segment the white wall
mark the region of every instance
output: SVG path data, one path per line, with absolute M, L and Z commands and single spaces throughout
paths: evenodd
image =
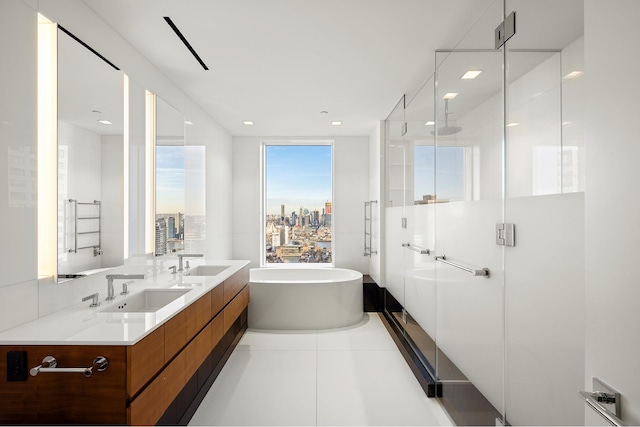
M 640 96 L 640 84 L 634 71 L 640 67 L 640 58 L 637 54 L 640 29 L 636 22 L 640 14 L 640 2 L 633 0 L 615 0 L 609 1 L 585 0 L 585 70 L 587 102 L 586 109 L 587 189 L 585 198 L 586 284 L 586 351 L 584 389 L 591 390 L 591 377 L 598 377 L 622 393 L 622 420 L 628 425 L 640 425 L 640 375 L 637 366 L 640 359 L 640 342 L 637 337 L 640 323 L 640 289 L 638 277 L 638 266 L 640 259 L 640 170 L 637 163 L 640 158 L 638 107 Z M 588 422 L 603 422 L 585 404 Z M 615 37 L 611 37 L 611 28 L 616 28 Z
M 333 253 L 335 267 L 354 269 L 368 275 L 369 269 L 369 258 L 363 256 L 364 224 L 363 210 L 365 201 L 369 200 L 369 137 L 334 137 L 321 139 L 332 139 L 334 143 L 334 197 L 332 211 L 334 253 Z M 233 137 L 233 259 L 250 259 L 252 268 L 260 266 L 261 225 L 260 209 L 261 203 L 261 148 L 263 140 L 311 140 L 315 138 L 283 137 Z
M 369 137 L 369 143 L 368 147 L 369 153 L 369 193 L 368 200 L 372 201 L 376 199 L 377 203 L 372 205 L 372 235 L 371 239 L 372 245 L 372 250 L 378 253 L 372 254 L 369 260 L 369 274 L 374 281 L 380 286 L 384 286 L 382 270 L 382 254 L 385 242 L 382 232 L 383 217 L 381 216 L 385 210 L 381 208 L 383 203 L 382 196 L 382 184 L 383 160 L 382 151 L 384 142 L 383 137 L 384 122 L 380 121 L 376 125 L 373 131 Z
M 3 225 L 3 239 L 4 245 L 0 261 L 0 331 L 36 318 L 38 313 L 36 216 L 36 88 L 34 84 L 36 80 L 36 13 L 19 0 L 4 0 L 0 4 L 0 55 L 4 60 L 0 61 L 0 157 L 0 213 Z

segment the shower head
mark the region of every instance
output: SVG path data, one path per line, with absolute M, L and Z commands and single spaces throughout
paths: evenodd
M 448 99 L 445 99 L 445 126 L 439 127 L 438 129 L 431 132 L 432 135 L 444 136 L 448 136 L 456 134 L 460 132 L 463 128 L 459 126 L 449 126 L 448 121 L 448 114 L 449 116 L 448 107 Z
M 437 129 L 437 135 L 440 136 L 447 136 L 456 134 L 460 132 L 463 128 L 459 126 L 450 126 L 446 125 Z M 436 131 L 432 131 L 431 134 L 434 135 L 436 134 Z

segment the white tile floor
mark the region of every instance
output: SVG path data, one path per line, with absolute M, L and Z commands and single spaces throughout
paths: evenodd
M 332 426 L 383 425 L 404 426 L 453 425 L 436 399 L 427 398 L 377 314 L 367 313 L 362 323 L 354 327 L 327 331 L 268 331 L 248 330 L 243 337 L 193 417 L 189 425 L 280 426 Z

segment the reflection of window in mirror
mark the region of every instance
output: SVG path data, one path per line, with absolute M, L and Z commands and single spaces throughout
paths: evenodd
M 185 201 L 184 197 L 185 189 L 185 145 L 156 145 L 156 202 L 155 225 L 155 255 L 159 256 L 184 250 Z

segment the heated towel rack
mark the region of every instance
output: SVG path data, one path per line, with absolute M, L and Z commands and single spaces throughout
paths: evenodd
M 373 205 L 378 203 L 377 199 L 370 201 L 366 201 L 364 204 L 364 251 L 363 256 L 370 256 L 378 253 L 372 249 L 372 235 L 373 227 L 372 223 Z
M 78 250 L 93 248 L 94 256 L 102 255 L 101 242 L 101 202 L 97 200 L 90 202 L 80 202 L 76 199 L 68 199 L 67 201 L 69 205 L 73 205 L 73 209 L 69 208 L 70 216 L 73 211 L 73 247 L 68 249 L 68 253 L 77 253 Z M 82 246 L 78 246 L 78 236 L 90 236 L 94 234 L 97 238 L 97 243 Z M 88 227 L 81 227 L 82 231 L 79 230 L 79 222 L 87 221 L 91 224 L 89 220 L 97 221 L 97 229 Z M 87 209 L 85 212 L 84 209 L 80 209 L 83 213 L 79 211 L 79 208 L 84 206 L 92 206 L 98 209 Z

